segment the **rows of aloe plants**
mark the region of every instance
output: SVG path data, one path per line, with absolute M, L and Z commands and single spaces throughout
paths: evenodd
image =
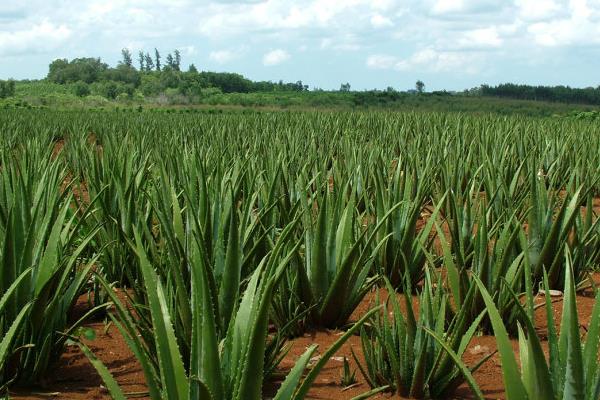
M 361 349 L 354 356 L 371 395 L 384 390 L 415 398 L 447 398 L 463 383 L 478 397 L 483 396 L 473 375 L 488 357 L 471 366 L 462 361 L 472 338 L 481 334 L 496 334 L 509 398 L 556 399 L 564 392 L 583 399 L 598 398 L 597 340 L 580 341 L 574 293 L 595 289 L 591 275 L 600 262 L 600 223 L 594 210 L 600 189 L 600 132 L 588 122 L 435 114 L 258 112 L 191 115 L 36 111 L 3 113 L 0 117 L 0 383 L 2 391 L 14 385 L 34 385 L 61 355 L 67 342 L 78 343 L 97 369 L 114 399 L 127 397 L 108 370 L 78 337 L 79 328 L 90 316 L 110 318 L 140 363 L 151 399 L 304 399 L 321 368 L 351 335 L 361 335 Z M 564 292 L 564 311 L 559 334 L 549 331 L 549 362 L 545 358 L 532 320 L 541 293 Z M 327 328 L 345 331 L 330 349 L 308 348 L 282 380 L 280 364 L 289 352 L 287 340 L 311 330 Z M 89 311 L 74 319 L 73 307 L 83 293 L 89 300 Z M 352 314 L 369 293 L 375 308 L 358 318 Z M 519 339 L 521 367 L 517 365 L 508 337 Z M 600 330 L 600 312 L 594 309 L 589 332 Z M 266 382 L 281 382 L 275 393 L 263 393 Z M 321 354 L 318 363 L 310 363 L 318 350 Z M 548 326 L 555 326 L 550 312 Z

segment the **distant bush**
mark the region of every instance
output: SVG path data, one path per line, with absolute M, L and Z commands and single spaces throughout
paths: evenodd
M 111 81 L 106 81 L 104 82 L 98 82 L 91 85 L 92 89 L 92 93 L 99 95 L 112 100 L 117 99 L 118 95 L 124 94 L 131 98 L 135 91 L 135 87 L 130 84 L 124 84 L 119 82 Z
M 209 87 L 211 88 L 206 88 L 201 91 L 201 97 L 206 98 L 208 98 L 215 95 L 219 95 L 223 93 L 222 92 L 219 88 Z
M 104 97 L 110 99 L 115 99 L 119 93 L 118 91 L 118 87 L 117 83 L 113 82 L 99 82 L 92 84 L 92 89 L 93 93 Z
M 15 95 L 15 83 L 13 80 L 3 81 L 5 80 L 0 80 L 0 98 L 4 98 L 11 97 Z
M 86 104 L 87 104 L 91 107 L 104 107 L 109 105 L 110 103 L 107 99 L 101 96 L 97 95 L 91 95 L 86 98 Z
M 119 93 L 116 98 L 116 101 L 121 102 L 127 102 L 131 99 L 129 95 L 125 93 Z
M 91 91 L 89 85 L 85 82 L 81 81 L 77 81 L 79 82 L 74 83 L 72 87 L 73 94 L 74 94 L 79 97 L 85 97 L 91 94 Z
M 580 120 L 600 120 L 600 111 L 573 111 L 569 116 L 569 117 Z

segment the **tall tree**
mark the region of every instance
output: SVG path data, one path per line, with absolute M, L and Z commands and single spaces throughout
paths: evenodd
M 418 80 L 415 85 L 416 91 L 419 93 L 423 93 L 425 88 L 425 83 L 420 80 Z
M 198 71 L 195 65 L 193 64 L 194 63 L 190 64 L 188 68 L 188 72 L 193 73 L 198 73 Z
M 171 53 L 169 53 L 166 58 L 166 63 L 169 68 L 174 69 L 174 59 Z
M 154 68 L 154 63 L 153 59 L 149 53 L 146 53 L 144 57 L 145 57 L 145 66 L 147 71 L 152 71 Z
M 157 71 L 161 71 L 161 61 L 160 63 L 161 57 L 159 51 L 155 47 L 155 66 Z
M 181 58 L 181 54 L 179 50 L 177 48 L 174 52 L 174 56 L 173 67 L 176 71 L 180 71 Z
M 127 67 L 131 67 L 133 66 L 133 62 L 132 55 L 129 49 L 125 48 L 121 50 L 122 58 L 121 64 L 127 66 Z
M 144 52 L 140 50 L 138 54 L 139 70 L 142 72 L 146 70 L 145 62 L 146 60 Z

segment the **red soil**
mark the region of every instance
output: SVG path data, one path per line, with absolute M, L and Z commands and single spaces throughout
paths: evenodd
M 28 400 L 52 398 L 70 400 L 97 399 L 111 399 L 102 385 L 102 381 L 89 362 L 76 346 L 70 346 L 40 387 L 16 390 L 11 393 L 11 398 L 18 400 Z M 318 377 L 309 394 L 308 399 L 328 399 L 335 400 L 348 399 L 366 392 L 370 389 L 357 369 L 352 356 L 352 348 L 360 359 L 362 355 L 359 336 L 355 336 L 350 338 L 327 364 Z M 93 322 L 85 325 L 97 332 L 97 339 L 86 342 L 99 358 L 104 362 L 127 393 L 138 393 L 145 391 L 144 378 L 139 365 L 115 327 L 111 325 L 105 333 L 106 325 L 102 322 Z M 290 368 L 298 357 L 312 344 L 319 344 L 318 356 L 339 338 L 341 331 L 317 331 L 308 333 L 291 341 L 292 346 L 289 353 L 281 364 L 282 372 Z M 495 354 L 473 375 L 487 399 L 505 399 L 499 355 Z M 491 336 L 479 336 L 474 338 L 464 356 L 464 361 L 471 366 L 484 356 L 496 350 L 495 338 Z M 577 295 L 577 301 L 582 335 L 584 335 L 590 318 L 594 300 L 588 291 Z M 342 388 L 341 381 L 343 366 L 343 356 L 348 359 L 352 369 L 356 371 L 357 383 L 349 388 Z M 375 296 L 373 291 L 363 300 L 351 318 L 355 320 L 369 310 L 373 303 Z M 544 307 L 536 309 L 536 325 L 541 337 L 545 338 L 546 322 Z M 467 386 L 463 384 L 454 395 L 454 399 L 470 399 L 474 398 Z M 558 297 L 553 304 L 555 322 L 560 323 L 562 300 Z M 78 308 L 85 307 L 87 299 L 82 296 L 78 303 Z M 391 394 L 381 394 L 372 398 L 379 399 L 392 398 Z M 384 291 L 379 291 L 382 299 L 388 294 Z M 600 274 L 594 274 L 595 281 L 600 281 Z M 417 304 L 417 298 L 413 296 L 413 309 Z M 517 351 L 517 342 L 513 340 L 513 348 Z M 535 300 L 541 303 L 543 298 Z M 548 345 L 544 342 L 544 349 Z
M 83 353 L 82 353 L 76 345 L 68 347 L 54 368 L 50 370 L 45 380 L 38 388 L 16 389 L 11 393 L 11 399 L 45 399 L 49 398 L 71 400 L 93 399 L 97 400 L 110 398 L 99 375 Z M 98 358 L 103 361 L 126 393 L 141 392 L 146 390 L 144 377 L 139 364 L 114 325 L 110 325 L 107 332 L 105 322 L 94 322 L 86 324 L 86 327 L 94 329 L 98 337 L 92 341 L 85 341 Z

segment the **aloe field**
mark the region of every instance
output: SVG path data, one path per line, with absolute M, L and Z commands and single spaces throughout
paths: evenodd
M 34 110 L 2 110 L 0 121 L 0 385 L 5 398 L 200 400 L 279 400 L 397 398 L 545 400 L 600 398 L 600 307 L 597 270 L 600 266 L 600 128 L 595 121 L 433 113 L 290 111 L 60 111 Z M 94 387 L 77 393 L 64 390 L 70 361 L 87 365 Z M 112 361 L 105 358 L 107 336 L 123 345 L 112 350 Z M 135 386 L 122 378 L 126 368 L 136 368 Z M 122 369 L 113 359 L 126 352 L 129 362 Z

